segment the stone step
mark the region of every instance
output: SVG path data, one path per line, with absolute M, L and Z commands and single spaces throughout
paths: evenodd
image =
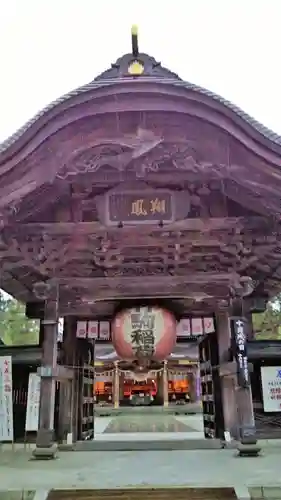
M 173 439 L 155 439 L 134 440 L 127 440 L 120 438 L 120 440 L 93 440 L 77 442 L 73 448 L 76 451 L 140 451 L 147 450 L 151 451 L 184 450 L 217 450 L 222 448 L 222 442 L 218 439 Z M 63 450 L 63 447 L 59 448 Z
M 202 414 L 202 403 L 190 403 L 186 405 L 170 405 L 167 407 L 160 406 L 126 407 L 127 406 L 117 408 L 107 407 L 103 407 L 95 406 L 95 412 L 96 416 L 108 416 L 131 415 L 137 414 L 139 415 L 146 414 L 150 415 L 155 414 L 187 415 L 191 415 Z
M 128 489 L 114 489 L 108 490 L 104 489 L 90 490 L 52 490 L 49 494 L 47 500 L 169 500 L 173 497 L 173 500 L 237 500 L 234 488 L 140 488 Z

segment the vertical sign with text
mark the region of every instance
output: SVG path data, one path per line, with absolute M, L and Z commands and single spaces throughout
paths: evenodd
M 38 431 L 39 421 L 40 392 L 41 377 L 36 373 L 30 373 L 29 375 L 27 404 L 25 428 L 26 432 Z
M 13 419 L 13 402 L 12 379 L 12 360 L 11 356 L 2 356 L 0 359 L 0 442 L 12 442 L 14 438 Z
M 261 366 L 261 378 L 262 386 L 263 406 L 264 412 L 281 412 L 281 366 Z
M 234 352 L 235 357 L 237 365 L 237 373 L 238 385 L 241 387 L 248 387 L 250 384 L 250 379 L 248 366 L 247 347 L 247 340 L 246 335 L 245 320 L 242 318 L 237 318 L 233 317 L 231 320 L 231 326 L 232 340 Z

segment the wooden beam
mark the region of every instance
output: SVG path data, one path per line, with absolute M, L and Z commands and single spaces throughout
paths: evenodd
M 55 278 L 49 281 L 69 288 L 76 287 L 89 288 L 113 289 L 117 286 L 125 286 L 129 288 L 146 288 L 152 286 L 162 285 L 171 288 L 183 284 L 183 285 L 217 283 L 217 284 L 226 283 L 237 283 L 240 279 L 239 275 L 232 273 L 222 273 L 202 272 L 187 275 L 185 276 L 158 276 L 158 275 L 142 277 L 143 276 L 129 277 L 111 277 L 93 278 L 61 277 Z
M 264 217 L 269 217 L 269 209 L 265 202 L 264 198 L 257 196 L 249 186 L 242 185 L 240 178 L 236 179 L 232 178 L 233 179 L 225 179 L 223 182 L 225 195 L 243 207 L 256 213 Z
M 21 224 L 18 229 L 17 226 L 7 226 L 5 229 L 9 235 L 9 232 L 27 235 L 37 235 L 42 234 L 67 236 L 68 235 L 97 235 L 98 233 L 123 234 L 131 234 L 133 228 L 138 234 L 161 233 L 168 231 L 198 231 L 204 233 L 218 230 L 235 228 L 239 225 L 243 226 L 257 227 L 264 218 L 260 217 L 245 218 L 243 217 L 230 217 L 222 218 L 216 217 L 203 220 L 199 218 L 187 219 L 175 222 L 171 224 L 165 224 L 162 228 L 158 225 L 144 224 L 139 225 L 135 224 L 129 225 L 125 225 L 121 228 L 104 226 L 98 222 L 68 222 L 46 223 L 31 223 Z
M 13 295 L 16 299 L 25 301 L 32 297 L 33 294 L 31 290 L 24 284 L 24 280 L 19 280 L 11 271 L 7 271 L 4 269 L 1 275 L 0 281 L 0 285 L 6 292 L 5 287 L 5 286 L 9 281 L 13 284 L 12 285 L 15 290 L 15 295 Z

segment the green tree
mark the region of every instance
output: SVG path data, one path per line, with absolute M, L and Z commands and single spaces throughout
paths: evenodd
M 39 339 L 39 326 L 37 321 L 27 319 L 25 315 L 25 306 L 16 300 L 5 296 L 1 291 L 0 293 L 0 337 L 5 345 L 11 346 L 30 345 L 34 345 L 38 343 Z
M 281 294 L 280 294 L 268 303 L 265 312 L 256 314 L 253 314 L 253 327 L 255 334 L 255 338 L 260 340 L 273 339 L 281 340 Z

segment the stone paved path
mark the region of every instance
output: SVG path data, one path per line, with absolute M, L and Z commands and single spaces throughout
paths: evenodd
M 183 451 L 156 452 L 151 451 L 137 452 L 61 452 L 57 460 L 48 462 L 30 461 L 30 454 L 22 452 L 0 452 L 0 490 L 17 489 L 84 488 L 106 488 L 138 486 L 191 486 L 195 487 L 204 486 L 234 486 L 240 488 L 247 486 L 281 486 L 280 461 L 280 447 L 266 448 L 263 456 L 256 458 L 237 458 L 233 450 Z
M 177 418 L 171 415 L 144 415 L 146 416 L 138 415 L 133 415 L 131 416 L 120 416 L 112 418 L 112 419 L 104 430 L 105 433 L 149 433 L 162 432 L 166 433 L 191 432 L 197 431 L 189 423 L 189 417 L 186 417 L 185 421 L 177 419 Z
M 7 447 L 0 447 L 0 490 L 48 490 L 53 488 L 68 489 L 134 487 L 173 487 L 177 486 L 198 487 L 233 487 L 240 492 L 239 498 L 249 500 L 248 486 L 257 493 L 252 498 L 270 498 L 274 500 L 281 499 L 281 491 L 271 489 L 281 487 L 280 461 L 281 451 L 280 441 L 261 444 L 265 447 L 262 456 L 257 458 L 237 458 L 235 450 L 151 451 L 106 452 L 60 452 L 58 460 L 40 462 L 31 460 L 31 450 L 25 451 L 19 447 L 14 452 L 7 451 Z M 127 425 L 132 421 L 132 416 L 127 422 L 122 416 L 120 422 L 125 430 L 122 434 L 133 440 L 149 434 L 154 439 L 156 435 L 175 436 L 182 440 L 185 435 L 202 437 L 202 417 L 197 415 L 177 416 L 171 422 L 171 416 L 167 415 L 168 420 L 160 420 L 161 416 L 156 415 L 143 421 L 135 430 L 140 432 L 129 433 Z M 117 417 L 103 417 L 96 420 L 96 437 L 112 439 L 121 433 L 104 432 Z M 164 423 L 175 424 L 175 421 L 192 432 L 179 432 L 177 425 L 173 426 L 174 432 L 167 432 Z M 142 432 L 144 428 L 148 431 L 150 425 L 156 426 L 158 433 Z M 263 492 L 270 491 L 268 495 Z
M 155 439 L 169 439 L 173 440 L 178 439 L 197 439 L 204 438 L 202 415 L 175 416 L 167 414 L 144 414 L 142 415 L 136 414 L 130 415 L 121 415 L 113 417 L 97 417 L 95 423 L 95 439 L 103 441 L 116 441 L 121 440 L 135 441 Z

